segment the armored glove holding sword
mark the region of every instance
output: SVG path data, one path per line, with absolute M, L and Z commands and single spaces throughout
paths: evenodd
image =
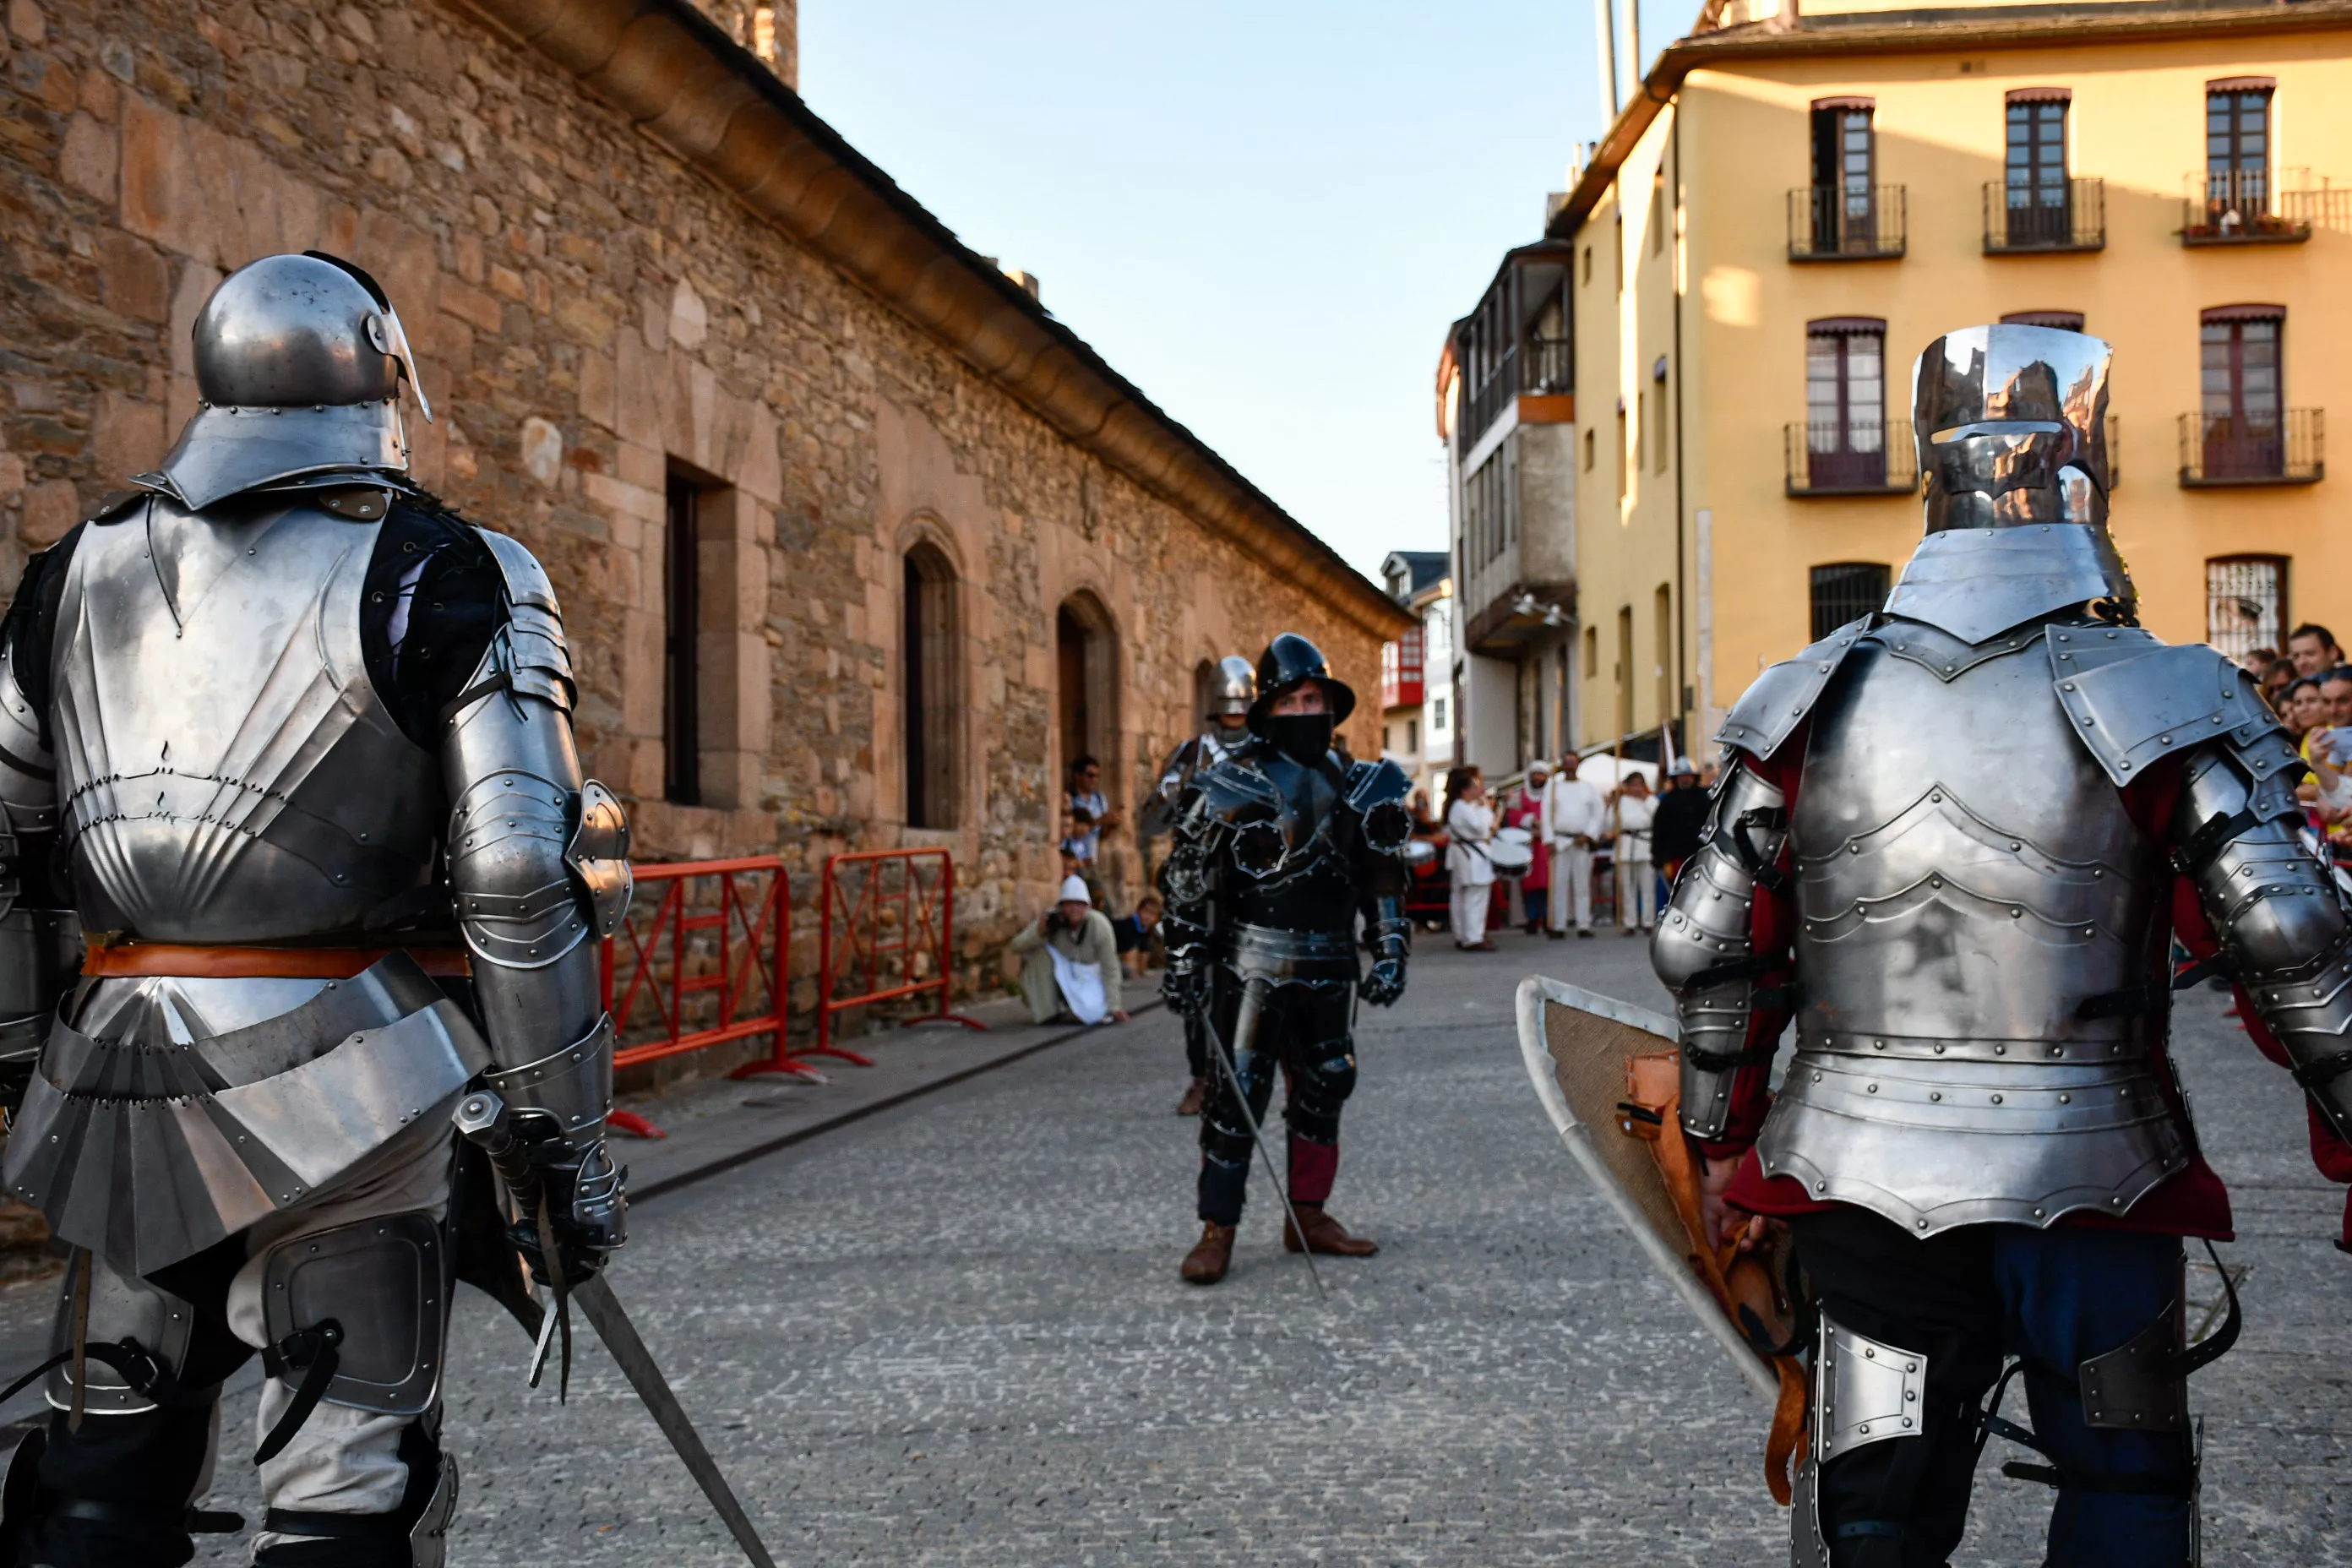
M 2209 646 L 2167 647 L 2135 624 L 2132 587 L 2106 532 L 2108 346 L 2072 331 L 2004 324 L 1948 333 L 1917 362 L 1914 393 L 1928 531 L 1885 605 L 1758 678 L 1722 729 L 1727 759 L 1701 847 L 1682 872 L 1653 951 L 1680 1015 L 1680 1127 L 1705 1163 L 1707 1225 L 1720 1238 L 1756 1214 L 1786 1221 L 1815 1307 L 1809 1450 L 1796 1484 L 1794 1562 L 1855 1568 L 1942 1562 L 1959 1542 L 1977 1455 L 1989 1433 L 2038 1447 L 2046 1462 L 2006 1468 L 2056 1488 L 2049 1561 L 2155 1568 L 2194 1561 L 2198 1479 L 2186 1376 L 2228 1346 L 2229 1329 L 2192 1351 L 2184 1344 L 2182 1237 L 2230 1237 L 2228 1195 L 2204 1160 L 2166 1051 L 2174 939 L 2233 981 L 2255 1042 L 2306 1089 L 2318 1163 L 2338 1180 L 2352 1175 L 2352 921 L 2327 869 L 2297 842 L 2296 753 L 2248 678 Z M 1997 1415 L 2005 1356 L 2023 1384 L 2032 1427 Z M 1766 1089 L 1778 1039 L 1793 1018 L 1797 1046 L 1777 1100 Z
M 236 1528 L 188 1510 L 208 1479 L 221 1383 L 257 1349 L 263 1353 L 260 1563 L 437 1564 L 457 1480 L 437 1436 L 452 1276 L 471 1278 L 535 1320 L 478 1152 L 453 1159 L 452 1110 L 478 1081 L 503 1100 L 510 1168 L 545 1200 L 519 1229 L 535 1274 L 587 1285 L 625 1233 L 622 1177 L 604 1148 L 614 1027 L 600 1007 L 594 942 L 623 918 L 632 888 L 620 805 L 581 771 L 571 728 L 573 683 L 557 602 L 541 565 L 514 540 L 469 525 L 409 481 L 402 382 L 429 418 L 400 321 L 376 281 L 350 263 L 315 253 L 264 258 L 219 285 L 194 327 L 200 406 L 165 462 L 30 563 L 0 632 L 0 797 L 7 831 L 0 923 L 0 1033 L 13 1121 L 2 1176 L 71 1249 L 47 1393 L 56 1415 L 16 1453 L 4 1508 L 10 1562 L 174 1565 L 190 1556 L 189 1527 Z
M 1307 638 L 1286 632 L 1275 638 L 1259 660 L 1247 743 L 1194 778 L 1179 808 L 1171 858 L 1160 876 L 1170 960 L 1165 986 L 1176 1011 L 1207 1022 L 1218 1078 L 1202 1114 L 1198 1211 L 1204 1231 L 1181 1268 L 1185 1279 L 1208 1285 L 1224 1277 L 1244 1199 L 1249 1166 L 1278 1066 L 1289 1074 L 1287 1182 L 1274 1177 L 1289 1207 L 1285 1243 L 1291 1250 L 1363 1257 L 1377 1249 L 1323 1212 L 1337 1171 L 1339 1119 L 1356 1077 L 1350 1024 L 1359 981 L 1357 918 L 1363 916 L 1373 961 L 1360 993 L 1373 1005 L 1391 1005 L 1403 992 L 1410 929 L 1402 911 L 1403 849 L 1412 831 L 1407 777 L 1391 762 L 1341 763 L 1331 749 L 1335 727 L 1353 708 L 1354 697 Z

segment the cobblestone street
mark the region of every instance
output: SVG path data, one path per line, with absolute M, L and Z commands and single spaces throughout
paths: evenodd
M 1781 1560 L 1783 1521 L 1759 1475 L 1765 1412 L 1645 1270 L 1559 1151 L 1527 1084 L 1510 1025 L 1512 985 L 1530 967 L 1659 1006 L 1639 943 L 1602 937 L 1546 945 L 1507 932 L 1501 955 L 1468 957 L 1427 939 L 1404 1006 L 1360 1017 L 1361 1073 L 1333 1211 L 1384 1245 L 1374 1261 L 1324 1260 L 1331 1304 L 1318 1307 L 1302 1266 L 1279 1249 L 1277 1210 L 1260 1180 L 1234 1274 L 1214 1290 L 1181 1286 L 1174 1268 L 1192 1237 L 1192 1124 L 1171 1115 L 1183 1071 L 1175 1020 L 1163 1013 L 1069 1044 L 640 1206 L 615 1281 L 782 1561 L 1048 1564 L 1116 1563 L 1766 1563 Z M 2337 1199 L 2308 1169 L 2297 1097 L 2198 994 L 2179 1051 L 2216 1158 L 2237 1194 L 2248 1325 L 2241 1349 L 2198 1380 L 2209 1435 L 2207 1562 L 2273 1564 L 2347 1562 L 2346 1259 L 2326 1247 Z M 466 1487 L 455 1563 L 726 1564 L 734 1551 L 602 1352 L 584 1337 L 569 1410 L 522 1387 L 523 1337 L 467 1292 L 449 1385 L 449 1431 Z M 2031 1563 L 2047 1492 L 1998 1477 L 1995 1445 L 1962 1564 Z M 220 1505 L 252 1510 L 250 1392 L 231 1398 Z M 9 1298 L 12 1319 L 47 1311 L 47 1287 Z

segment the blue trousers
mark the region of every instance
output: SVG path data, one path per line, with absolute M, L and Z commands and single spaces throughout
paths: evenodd
M 2029 1423 L 2062 1477 L 2048 1535 L 2047 1568 L 2180 1568 L 2190 1560 L 2193 1461 L 2190 1435 L 2093 1427 L 2086 1424 L 2076 1381 L 2081 1363 L 2120 1346 L 2165 1315 L 2182 1290 L 2182 1246 L 2177 1237 L 2098 1229 L 1990 1225 L 1960 1227 L 1921 1240 L 1861 1208 L 1842 1207 L 1791 1219 L 1798 1254 L 1822 1310 L 1843 1326 L 1929 1358 L 1921 1433 L 1853 1448 L 1822 1468 L 1819 1508 L 1833 1568 L 1938 1568 L 1961 1542 L 1983 1404 L 2008 1355 L 2021 1358 Z M 2158 1490 L 2106 1490 L 2116 1482 Z

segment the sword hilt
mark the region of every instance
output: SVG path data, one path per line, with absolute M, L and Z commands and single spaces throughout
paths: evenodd
M 528 1157 L 523 1141 L 515 1130 L 515 1119 L 498 1093 L 485 1089 L 467 1095 L 453 1117 L 457 1132 L 483 1150 L 525 1217 L 537 1213 L 542 1198 L 541 1177 Z

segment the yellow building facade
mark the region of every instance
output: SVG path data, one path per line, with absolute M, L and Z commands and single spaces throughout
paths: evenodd
M 1839 4 L 1709 26 L 1667 48 L 1551 220 L 1549 238 L 1573 244 L 1577 668 L 1567 728 L 1585 746 L 1675 721 L 1700 746 L 1757 671 L 1876 603 L 1916 544 L 1921 525 L 1907 399 L 1912 361 L 1942 331 L 2007 318 L 2079 327 L 2113 343 L 2114 533 L 2139 587 L 2142 622 L 2169 641 L 2279 647 L 2293 624 L 2315 619 L 2352 636 L 2347 485 L 2326 471 L 2326 419 L 2352 410 L 2352 4 L 2175 7 L 2123 1 L 2105 5 L 1999 5 L 1910 12 Z

